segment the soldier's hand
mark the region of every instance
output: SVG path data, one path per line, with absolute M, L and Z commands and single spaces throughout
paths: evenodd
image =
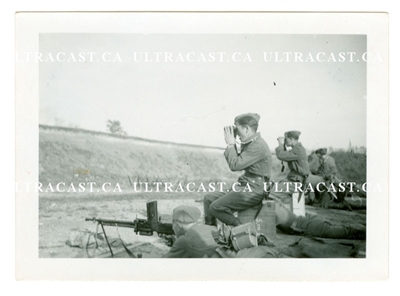
M 284 137 L 279 137 L 277 138 L 279 145 L 284 145 L 285 139 Z
M 166 241 L 164 242 L 168 245 L 166 246 L 173 247 L 171 246 L 175 243 L 176 239 L 176 236 L 174 235 L 163 235 L 162 238 Z
M 224 129 L 224 134 L 225 140 L 227 145 L 231 144 L 234 145 L 236 141 L 235 139 L 233 126 L 225 126 Z

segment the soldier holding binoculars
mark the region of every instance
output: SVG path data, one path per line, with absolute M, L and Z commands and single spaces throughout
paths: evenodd
M 224 155 L 231 170 L 234 171 L 246 171 L 243 175 L 239 177 L 238 181 L 241 185 L 228 193 L 222 192 L 215 192 L 207 194 L 204 198 L 204 207 L 205 223 L 211 225 L 216 225 L 216 218 L 228 225 L 237 226 L 241 224 L 240 220 L 232 214 L 260 204 L 264 196 L 264 182 L 268 182 L 271 175 L 272 161 L 271 153 L 267 144 L 257 131 L 260 118 L 259 114 L 249 113 L 237 116 L 234 121 L 235 126 L 228 126 L 224 127 L 224 135 L 227 146 Z M 241 143 L 240 152 L 236 147 L 236 136 L 240 137 Z M 251 190 L 247 190 L 250 186 Z

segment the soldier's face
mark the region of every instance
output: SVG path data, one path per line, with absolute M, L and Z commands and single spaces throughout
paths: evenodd
M 174 220 L 172 222 L 172 227 L 174 232 L 177 237 L 178 237 L 184 234 L 184 230 L 179 223 Z
M 172 223 L 172 227 L 174 232 L 176 236 L 178 236 L 180 228 L 177 222 L 173 221 Z
M 292 147 L 293 143 L 293 139 L 291 138 L 285 137 L 286 146 L 291 147 Z
M 235 123 L 237 130 L 237 134 L 242 142 L 246 141 L 249 136 L 249 128 L 247 126 L 243 126 L 236 124 Z

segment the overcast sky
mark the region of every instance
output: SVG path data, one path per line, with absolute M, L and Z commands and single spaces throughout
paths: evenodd
M 182 35 L 159 34 L 149 35 L 127 34 L 40 34 L 40 51 L 46 57 L 50 52 L 54 58 L 58 52 L 65 52 L 68 58 L 72 52 L 77 58 L 79 52 L 95 52 L 96 62 L 91 62 L 86 54 L 86 62 L 66 62 L 60 61 L 40 63 L 40 124 L 76 126 L 84 129 L 106 131 L 106 120 L 119 120 L 127 133 L 132 136 L 167 141 L 224 147 L 223 126 L 232 124 L 236 115 L 249 112 L 259 113 L 261 117 L 259 130 L 271 148 L 276 148 L 276 138 L 288 130 L 298 130 L 302 132 L 300 140 L 307 149 L 314 149 L 322 147 L 347 148 L 350 140 L 353 146 L 366 146 L 366 63 L 361 60 L 361 56 L 366 50 L 366 37 L 351 35 Z M 263 52 L 278 52 L 278 59 L 283 57 L 283 52 L 302 52 L 305 56 L 309 53 L 315 58 L 318 52 L 323 52 L 322 62 L 295 62 L 293 57 L 288 62 L 264 61 Z M 195 52 L 190 58 L 201 59 L 201 53 L 225 52 L 224 61 L 208 62 L 178 61 L 178 54 L 182 53 L 184 57 L 190 52 Z M 134 52 L 147 52 L 154 58 L 153 52 L 171 52 L 174 62 L 165 62 L 163 53 L 160 62 L 147 62 L 139 53 L 134 60 Z M 356 52 L 352 63 L 348 54 L 345 62 L 338 62 L 339 52 Z M 111 52 L 106 58 L 120 57 L 113 62 L 102 62 L 101 57 L 104 52 Z M 327 62 L 330 53 L 338 60 Z M 240 53 L 235 55 L 239 62 L 231 61 L 234 52 Z M 244 61 L 246 56 L 252 59 Z

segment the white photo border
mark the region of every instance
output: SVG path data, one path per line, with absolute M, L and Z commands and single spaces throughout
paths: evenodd
M 16 52 L 37 52 L 39 48 L 39 33 L 148 33 L 233 34 L 251 33 L 257 34 L 367 34 L 367 51 L 380 52 L 383 61 L 379 63 L 368 63 L 367 68 L 367 114 L 368 182 L 380 184 L 382 191 L 369 193 L 367 211 L 367 259 L 361 259 L 235 259 L 199 260 L 143 259 L 133 261 L 129 259 L 108 260 L 102 259 L 38 259 L 38 193 L 19 192 L 16 196 L 16 267 L 17 279 L 42 280 L 243 280 L 282 281 L 305 280 L 345 281 L 386 279 L 388 275 L 388 204 L 389 196 L 388 145 L 389 141 L 388 122 L 388 15 L 384 13 L 249 13 L 242 12 L 224 13 L 168 12 L 70 13 L 16 13 Z M 39 93 L 38 84 L 39 78 L 38 63 L 16 63 L 16 182 L 38 182 Z

